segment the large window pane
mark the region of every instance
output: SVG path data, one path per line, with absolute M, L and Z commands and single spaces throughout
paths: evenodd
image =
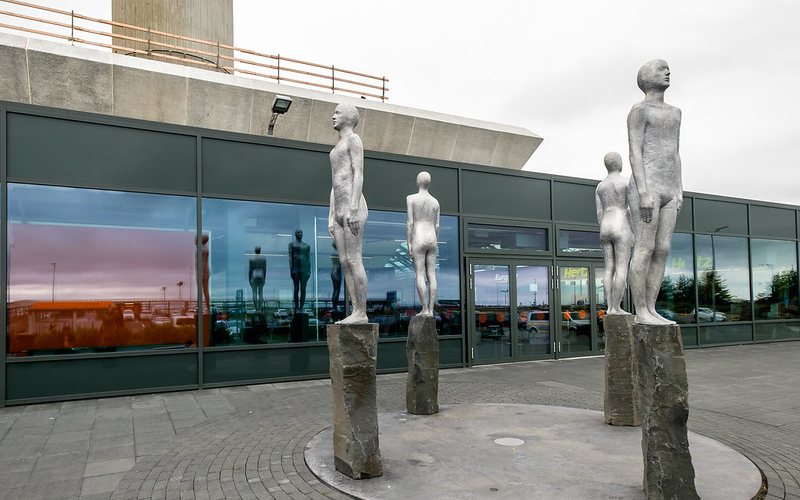
M 798 317 L 798 282 L 796 242 L 790 241 L 751 239 L 753 289 L 755 304 L 755 319 L 785 319 Z
M 251 344 L 325 341 L 327 325 L 346 316 L 346 291 L 337 251 L 328 232 L 328 207 L 215 199 L 204 199 L 203 204 L 203 231 L 208 240 L 211 310 L 214 327 L 210 345 Z M 371 322 L 379 323 L 380 336 L 406 336 L 409 321 L 419 310 L 413 264 L 407 251 L 406 234 L 406 214 L 371 210 L 364 231 L 364 263 L 368 279 L 368 314 Z M 440 334 L 461 334 L 457 217 L 442 216 L 440 225 L 438 267 L 438 292 L 435 313 Z M 297 307 L 295 307 L 295 283 L 297 287 Z M 294 259 L 289 257 L 293 247 Z
M 726 343 L 751 343 L 753 338 L 752 328 L 750 324 L 741 324 L 737 325 L 713 326 L 700 327 L 700 344 L 704 345 Z
M 560 253 L 588 253 L 602 256 L 602 249 L 600 239 L 599 232 L 595 231 L 585 231 L 561 229 L 558 232 L 558 247 Z
M 330 263 L 334 253 L 327 231 L 327 207 L 214 199 L 203 199 L 203 233 L 208 242 L 210 308 L 213 324 L 210 345 L 286 343 L 325 340 L 325 326 L 344 317 L 344 287 L 340 280 L 339 297 L 332 297 Z
M 717 322 L 751 320 L 751 315 L 749 270 L 747 240 L 742 238 L 713 235 L 696 235 L 698 288 L 699 306 L 696 311 L 698 322 Z
M 770 322 L 766 323 L 755 323 L 755 341 L 765 341 L 789 339 L 800 339 L 800 324 L 791 322 Z
M 195 269 L 196 199 L 188 197 L 15 184 L 8 185 L 9 214 L 8 235 L 9 279 L 8 288 L 8 351 L 11 356 L 109 351 L 130 349 L 186 347 L 196 346 L 197 315 Z
M 371 210 L 364 234 L 364 263 L 368 279 L 368 315 L 371 322 L 379 323 L 380 337 L 407 336 L 408 322 L 421 308 L 415 282 L 416 277 L 412 260 L 407 248 L 407 213 Z M 434 313 L 439 333 L 443 335 L 461 335 L 458 230 L 458 218 L 451 216 L 440 216 L 439 247 L 437 262 L 437 292 Z
M 486 225 L 469 223 L 467 231 L 467 244 L 470 249 L 479 250 L 504 251 L 509 250 L 531 252 L 548 250 L 548 238 L 547 229 L 541 228 Z
M 693 323 L 695 319 L 695 291 L 692 242 L 692 235 L 683 233 L 673 233 L 670 252 L 667 260 L 667 264 L 656 304 L 657 312 L 666 318 L 681 323 Z

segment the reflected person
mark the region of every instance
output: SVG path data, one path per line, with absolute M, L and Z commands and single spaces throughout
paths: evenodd
M 637 84 L 645 95 L 645 99 L 632 107 L 627 119 L 630 159 L 632 174 L 628 191 L 629 204 L 635 238 L 630 275 L 630 282 L 636 316 L 636 323 L 656 325 L 675 323 L 660 316 L 655 309 L 655 304 L 663 277 L 677 216 L 683 202 L 683 195 L 679 149 L 679 133 L 681 122 L 681 110 L 664 102 L 664 94 L 670 83 L 670 72 L 668 64 L 662 60 L 657 59 L 642 65 L 637 76 Z
M 352 300 L 352 313 L 336 323 L 341 324 L 361 324 L 369 322 L 366 311 L 367 279 L 362 257 L 363 247 L 363 231 L 368 215 L 368 208 L 362 193 L 364 164 L 363 157 L 363 145 L 359 136 L 353 132 L 359 120 L 357 108 L 350 104 L 338 104 L 332 116 L 334 129 L 339 132 L 339 141 L 330 153 L 332 180 L 328 227 L 337 247 L 346 285 Z
M 306 243 L 302 241 L 303 232 L 300 228 L 295 231 L 295 240 L 289 244 L 288 249 L 290 264 L 290 271 L 293 284 L 293 300 L 295 313 L 301 311 L 304 305 L 306 297 L 306 287 L 311 274 L 310 265 L 310 246 Z
M 255 255 L 249 259 L 249 266 L 248 277 L 252 292 L 252 296 L 254 307 L 256 311 L 261 311 L 264 305 L 263 296 L 263 288 L 265 283 L 267 266 L 265 257 L 261 256 L 261 246 L 255 246 Z
M 607 177 L 598 184 L 595 198 L 598 223 L 600 227 L 600 237 L 605 263 L 604 284 L 608 305 L 607 315 L 629 315 L 621 306 L 627 281 L 628 269 L 633 241 L 628 204 L 628 180 L 620 175 L 623 166 L 621 155 L 615 152 L 610 152 L 604 156 L 604 163 L 608 173 Z
M 416 276 L 416 287 L 422 305 L 420 316 L 433 316 L 433 311 L 437 289 L 436 272 L 436 262 L 438 251 L 438 238 L 440 218 L 440 204 L 428 191 L 431 181 L 430 173 L 422 171 L 418 174 L 417 181 L 418 193 L 407 196 L 407 236 L 408 248 L 413 260 Z

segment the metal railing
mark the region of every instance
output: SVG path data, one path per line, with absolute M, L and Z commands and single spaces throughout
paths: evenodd
M 388 78 L 356 71 L 256 51 L 212 41 L 195 38 L 83 15 L 78 13 L 16 0 L 0 0 L 0 8 L 4 4 L 10 4 L 29 9 L 29 14 L 0 9 L 0 20 L 3 16 L 13 18 L 10 22 L 0 22 L 1 28 L 64 40 L 72 43 L 104 48 L 130 55 L 136 55 L 165 60 L 233 74 L 241 74 L 309 87 L 373 98 L 386 101 L 388 97 Z M 22 20 L 32 24 L 37 27 L 24 26 Z M 110 28 L 117 28 L 118 32 L 106 31 Z M 44 13 L 53 18 L 38 17 Z M 132 45 L 119 45 L 126 42 Z

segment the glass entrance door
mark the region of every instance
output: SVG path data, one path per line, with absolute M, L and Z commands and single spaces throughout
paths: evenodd
M 522 358 L 529 358 L 547 356 L 553 356 L 553 339 L 551 333 L 550 302 L 550 267 L 545 265 L 515 265 L 516 290 L 515 301 L 517 308 L 517 357 Z
M 603 283 L 603 268 L 594 263 L 558 265 L 558 297 L 559 303 L 557 351 L 559 357 L 568 357 L 598 352 L 604 348 L 603 319 L 607 307 Z
M 553 357 L 555 344 L 552 332 L 550 266 L 533 262 L 495 261 L 469 262 L 468 267 L 470 278 L 470 306 L 472 318 L 470 329 L 471 358 L 474 363 L 488 363 L 547 357 Z

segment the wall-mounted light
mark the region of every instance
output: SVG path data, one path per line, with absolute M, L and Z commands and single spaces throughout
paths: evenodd
M 276 95 L 272 105 L 272 115 L 268 127 L 267 135 L 269 136 L 273 135 L 275 124 L 279 115 L 284 114 L 288 111 L 292 103 L 292 99 L 289 97 L 280 95 Z

